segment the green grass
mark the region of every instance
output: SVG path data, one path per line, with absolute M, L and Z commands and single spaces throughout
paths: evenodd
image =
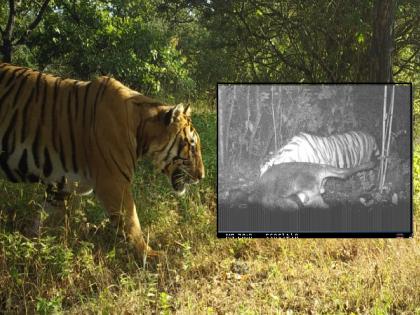
M 79 314 L 172 314 L 226 314 L 330 314 L 420 314 L 420 271 L 416 262 L 420 261 L 420 238 L 416 235 L 414 239 L 366 240 L 359 239 L 331 240 L 217 240 L 216 235 L 216 115 L 211 109 L 201 109 L 196 112 L 193 119 L 201 137 L 206 176 L 202 183 L 191 188 L 185 196 L 180 198 L 173 195 L 165 177 L 151 170 L 150 163 L 140 162 L 134 186 L 135 196 L 141 224 L 153 247 L 166 253 L 161 259 L 145 266 L 135 260 L 124 240 L 113 231 L 103 210 L 93 197 L 72 200 L 65 215 L 51 213 L 41 237 L 34 239 L 25 238 L 20 232 L 29 221 L 29 215 L 42 207 L 43 191 L 41 185 L 18 185 L 1 182 L 0 197 L 0 313 Z

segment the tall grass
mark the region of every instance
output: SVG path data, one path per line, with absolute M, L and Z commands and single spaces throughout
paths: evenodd
M 47 223 L 40 237 L 31 240 L 20 233 L 30 221 L 31 214 L 44 207 L 43 187 L 36 185 L 18 185 L 2 182 L 0 187 L 0 313 L 137 314 L 223 314 L 227 313 L 252 314 L 420 314 L 420 270 L 416 262 L 420 261 L 420 243 L 417 234 L 414 239 L 364 240 L 220 240 L 216 239 L 216 119 L 214 111 L 202 108 L 196 112 L 193 119 L 201 137 L 206 176 L 202 183 L 189 189 L 189 193 L 181 198 L 174 196 L 165 178 L 152 170 L 148 162 L 140 162 L 135 181 L 135 197 L 141 224 L 153 247 L 166 253 L 160 259 L 145 266 L 135 260 L 125 241 L 116 235 L 101 207 L 93 197 L 71 200 L 64 214 L 45 213 Z

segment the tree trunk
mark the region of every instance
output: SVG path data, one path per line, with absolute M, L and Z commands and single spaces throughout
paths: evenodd
M 9 0 L 8 2 L 9 10 L 7 22 L 3 31 L 0 27 L 0 32 L 2 36 L 2 45 L 0 46 L 0 50 L 3 56 L 3 61 L 10 63 L 12 59 L 12 52 L 14 47 L 24 44 L 30 35 L 33 30 L 38 26 L 41 21 L 43 16 L 47 9 L 49 5 L 50 0 L 44 0 L 36 16 L 32 22 L 28 25 L 22 35 L 18 38 L 16 37 L 17 35 L 14 31 L 16 16 L 16 6 L 20 6 L 20 1 L 15 2 L 15 0 Z
M 371 60 L 370 65 L 371 65 L 370 74 L 370 81 L 379 82 L 392 82 L 392 65 L 391 54 L 393 50 L 393 30 L 395 11 L 395 5 L 394 0 L 376 0 L 373 9 L 373 34 L 370 55 Z
M 256 89 L 253 89 L 253 94 L 255 97 L 256 114 L 256 118 L 254 122 L 254 126 L 250 139 L 250 143 L 249 147 L 253 154 L 256 152 L 259 152 L 258 148 L 257 151 L 254 146 L 254 142 L 258 132 L 261 118 L 262 116 L 260 108 L 259 97 L 259 86 L 257 86 Z
M 236 89 L 237 85 L 233 85 L 233 99 L 231 96 L 230 103 L 229 115 L 226 124 L 226 133 L 225 131 L 226 137 L 226 156 L 228 160 L 227 164 L 231 166 L 231 161 L 232 157 L 230 149 L 232 147 L 232 143 L 230 140 L 231 121 L 237 96 L 236 93 Z
M 225 164 L 224 157 L 225 148 L 224 145 L 224 128 L 223 130 L 224 123 L 223 119 L 224 117 L 223 113 L 224 105 L 225 105 L 223 97 L 223 93 L 226 88 L 227 87 L 222 85 L 218 87 L 217 91 L 218 95 L 218 109 L 217 111 L 219 116 L 218 119 L 219 137 L 218 135 L 219 143 L 218 157 L 222 170 Z
M 11 41 L 7 39 L 3 39 L 3 44 L 1 48 L 2 58 L 3 62 L 11 63 L 11 56 L 12 48 Z

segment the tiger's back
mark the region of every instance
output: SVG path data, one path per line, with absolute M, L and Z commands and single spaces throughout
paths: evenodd
M 105 156 L 110 158 L 109 145 L 115 146 L 113 159 L 121 159 L 121 154 L 132 159 L 130 167 L 134 167 L 136 156 L 135 148 L 136 134 L 127 131 L 135 128 L 133 107 L 125 106 L 128 99 L 137 94 L 114 79 L 101 77 L 93 81 L 81 81 L 70 79 L 64 79 L 25 68 L 2 64 L 0 68 L 0 146 L 1 150 L 0 169 L 9 180 L 15 182 L 29 182 L 60 183 L 65 176 L 67 182 L 90 182 L 97 175 L 95 170 L 102 167 L 101 162 Z M 143 101 L 154 103 L 151 99 L 141 95 Z M 119 126 L 123 121 L 127 126 Z
M 25 68 L 2 64 L 0 68 L 0 146 L 1 150 L 0 161 L 0 168 L 5 176 L 13 182 L 61 182 L 64 176 L 80 180 L 89 179 L 88 157 L 85 139 L 89 134 L 89 130 L 93 113 L 88 104 L 93 95 L 88 90 L 100 90 L 100 80 L 89 82 L 58 78 Z M 97 103 L 101 102 L 99 93 Z
M 295 162 L 303 162 L 328 165 L 340 168 L 351 168 L 369 162 L 375 156 L 379 156 L 379 151 L 374 137 L 364 132 L 358 131 L 351 131 L 347 133 L 334 135 L 327 137 L 322 137 L 304 133 L 295 136 L 273 156 L 265 163 L 261 167 L 261 175 L 265 173 L 271 166 L 284 163 Z

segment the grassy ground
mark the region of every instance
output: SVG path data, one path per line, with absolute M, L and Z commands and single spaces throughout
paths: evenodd
M 92 197 L 71 201 L 62 222 L 54 222 L 43 229 L 42 237 L 27 240 L 19 231 L 27 224 L 29 213 L 43 207 L 42 187 L 0 183 L 0 313 L 138 314 L 156 313 L 201 314 L 278 314 L 342 314 L 355 313 L 378 314 L 420 314 L 420 267 L 420 237 L 416 235 L 414 239 L 332 240 L 220 240 L 216 239 L 216 117 L 211 110 L 197 111 L 194 121 L 203 141 L 203 153 L 207 172 L 205 180 L 182 198 L 174 197 L 165 179 L 159 174 L 152 172 L 149 164 L 141 162 L 136 179 L 136 199 L 143 230 L 148 231 L 152 246 L 167 253 L 159 261 L 145 265 L 135 261 L 123 239 L 116 236 L 101 208 Z M 48 221 L 57 221 L 52 214 Z

